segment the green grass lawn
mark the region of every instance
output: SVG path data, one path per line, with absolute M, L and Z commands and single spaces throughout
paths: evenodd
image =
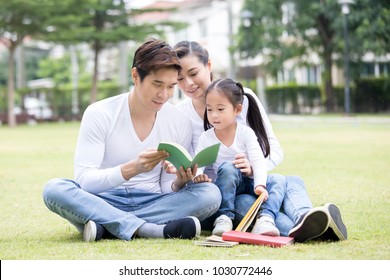
M 0 127 L 0 226 L 0 259 L 5 260 L 95 259 L 134 260 L 252 260 L 256 259 L 273 260 L 367 260 L 390 260 L 390 174 L 390 121 L 377 123 L 355 121 L 351 122 L 331 122 L 328 117 L 321 117 L 325 121 L 290 121 L 283 119 L 273 121 L 274 129 L 285 151 L 285 160 L 274 172 L 286 175 L 299 175 L 304 179 L 309 194 L 315 207 L 332 201 L 340 208 L 345 223 L 348 229 L 349 239 L 343 242 L 311 242 L 279 248 L 273 248 L 250 245 L 240 245 L 233 248 L 216 248 L 198 247 L 190 240 L 137 239 L 129 242 L 118 240 L 108 240 L 92 243 L 84 243 L 81 236 L 73 226 L 47 209 L 42 200 L 41 192 L 44 184 L 52 177 L 73 177 L 73 155 L 79 124 L 71 123 L 41 124 L 36 126 L 22 126 L 12 129 L 5 126 Z

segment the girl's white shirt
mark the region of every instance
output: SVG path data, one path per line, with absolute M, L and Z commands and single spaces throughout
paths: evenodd
M 217 143 L 221 143 L 216 161 L 213 165 L 214 175 L 216 175 L 221 164 L 225 162 L 232 162 L 238 153 L 244 153 L 249 161 L 253 171 L 254 187 L 261 185 L 266 186 L 267 176 L 267 166 L 266 159 L 264 158 L 262 150 L 257 140 L 257 137 L 254 131 L 248 126 L 237 121 L 237 124 L 234 140 L 231 146 L 224 145 L 217 137 L 215 133 L 215 129 L 213 128 L 203 132 L 199 138 L 197 147 L 195 151 L 195 154 L 207 147 Z
M 244 88 L 245 93 L 252 95 L 255 99 L 259 108 L 267 133 L 270 146 L 270 154 L 267 158 L 267 167 L 268 171 L 273 169 L 282 162 L 284 155 L 283 150 L 281 146 L 279 141 L 275 135 L 270 121 L 264 108 L 259 99 L 252 90 L 248 88 Z M 189 116 L 192 122 L 192 148 L 189 153 L 193 154 L 198 144 L 198 140 L 200 136 L 204 131 L 203 124 L 203 119 L 199 116 L 194 107 L 191 99 L 187 97 L 185 99 L 179 102 L 176 106 L 179 108 Z M 237 117 L 237 121 L 244 124 L 248 125 L 247 121 L 248 103 L 248 98 L 244 96 L 243 109 L 241 114 Z

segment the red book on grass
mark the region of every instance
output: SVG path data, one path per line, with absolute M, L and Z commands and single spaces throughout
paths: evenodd
M 273 247 L 281 247 L 289 245 L 294 243 L 294 237 L 274 236 L 270 236 L 250 233 L 233 230 L 232 231 L 226 232 L 222 234 L 222 240 L 227 241 L 233 241 L 241 243 L 260 245 L 268 246 Z

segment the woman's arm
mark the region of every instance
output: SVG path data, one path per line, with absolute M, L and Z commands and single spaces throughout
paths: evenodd
M 279 164 L 283 161 L 284 153 L 279 141 L 273 131 L 273 129 L 271 123 L 265 110 L 262 104 L 257 96 L 252 90 L 248 88 L 244 88 L 244 91 L 254 97 L 260 110 L 261 116 L 266 129 L 270 146 L 270 154 L 267 158 L 267 167 L 268 171 L 272 170 L 273 169 Z

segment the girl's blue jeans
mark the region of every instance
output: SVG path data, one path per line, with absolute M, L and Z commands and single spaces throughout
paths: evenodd
M 241 173 L 240 169 L 236 168 L 232 162 L 225 162 L 218 168 L 217 176 L 215 183 L 219 188 L 221 192 L 222 198 L 221 206 L 216 215 L 218 216 L 223 214 L 234 220 L 235 216 L 235 201 L 237 196 L 247 194 L 257 198 L 257 196 L 254 192 L 254 183 L 253 179 L 245 176 Z M 263 202 L 260 209 L 260 213 L 263 215 L 267 215 L 274 219 L 278 216 L 284 197 L 285 197 L 286 187 L 285 177 L 277 174 L 267 176 L 266 186 L 269 196 L 267 200 Z
M 288 236 L 289 231 L 293 228 L 298 219 L 313 207 L 306 190 L 305 184 L 301 178 L 297 176 L 284 176 L 277 174 L 269 174 L 267 178 L 267 190 L 271 192 L 271 189 L 278 190 L 283 189 L 283 183 L 285 191 L 284 197 L 280 197 L 281 192 L 275 192 L 276 194 L 277 200 L 272 202 L 272 197 L 268 202 L 271 206 L 268 213 L 274 213 L 276 204 L 280 202 L 279 200 L 282 199 L 281 207 L 275 216 L 275 223 L 282 236 Z M 255 201 L 257 197 L 253 192 L 253 187 L 248 189 L 248 192 L 239 191 L 235 197 L 233 210 L 234 216 L 234 227 L 236 227 Z M 216 214 L 202 222 L 202 229 L 212 229 L 215 218 L 219 216 L 219 211 Z M 221 203 L 221 208 L 224 207 L 224 202 Z

